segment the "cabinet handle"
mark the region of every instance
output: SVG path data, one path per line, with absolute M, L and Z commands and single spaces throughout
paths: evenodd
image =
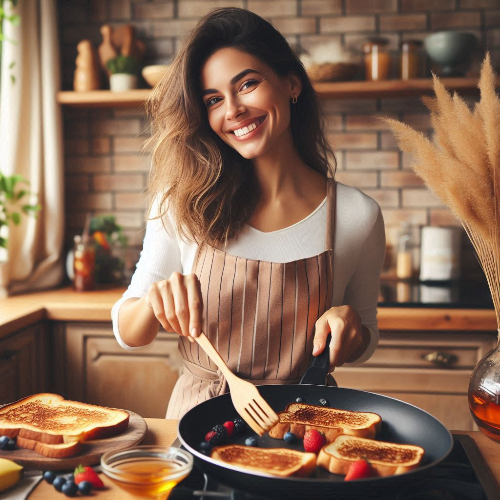
M 443 367 L 448 367 L 455 363 L 458 359 L 456 355 L 440 351 L 437 351 L 422 355 L 422 358 L 436 365 Z
M 7 349 L 1 354 L 0 355 L 0 360 L 5 361 L 7 361 L 11 359 L 16 355 L 18 351 L 9 349 Z

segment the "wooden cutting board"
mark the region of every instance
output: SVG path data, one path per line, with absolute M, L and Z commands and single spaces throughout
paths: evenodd
M 144 419 L 136 413 L 127 410 L 130 415 L 129 424 L 127 430 L 123 433 L 111 438 L 90 441 L 83 443 L 82 452 L 75 456 L 63 459 L 56 459 L 45 457 L 31 450 L 25 449 L 18 447 L 10 451 L 6 451 L 0 450 L 0 457 L 13 460 L 27 469 L 46 470 L 72 470 L 80 464 L 84 465 L 94 465 L 99 463 L 102 454 L 109 451 L 116 451 L 137 445 L 143 440 L 147 430 L 147 425 Z

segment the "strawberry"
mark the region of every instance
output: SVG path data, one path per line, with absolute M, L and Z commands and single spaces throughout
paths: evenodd
M 306 431 L 304 435 L 303 441 L 304 451 L 309 452 L 318 453 L 325 443 L 326 441 L 324 434 L 321 433 L 315 429 L 311 429 Z
M 75 484 L 79 485 L 78 484 L 84 481 L 87 481 L 91 483 L 94 489 L 104 489 L 104 484 L 92 467 L 87 466 L 85 467 L 80 464 L 77 468 L 75 468 L 74 474 Z
M 355 480 L 374 476 L 374 471 L 372 467 L 369 462 L 365 459 L 359 459 L 352 463 L 350 466 L 346 476 L 345 477 L 345 481 Z
M 212 437 L 216 435 L 217 434 L 213 431 L 209 431 L 206 435 L 205 437 L 205 441 L 209 443 L 212 438 Z
M 227 432 L 229 438 L 230 437 L 233 435 L 234 427 L 234 423 L 231 421 L 227 421 L 222 425 L 226 428 Z

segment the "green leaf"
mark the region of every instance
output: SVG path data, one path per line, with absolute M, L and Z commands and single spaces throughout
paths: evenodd
M 12 61 L 8 67 L 10 69 L 12 69 L 15 65 L 15 61 Z
M 21 221 L 21 214 L 18 212 L 13 212 L 11 215 L 11 219 L 15 225 L 19 225 Z
M 2 237 L 0 237 L 0 247 L 3 248 L 7 248 L 7 239 Z

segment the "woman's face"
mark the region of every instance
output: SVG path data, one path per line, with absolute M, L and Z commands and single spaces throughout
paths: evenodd
M 201 77 L 203 102 L 206 106 L 210 127 L 221 139 L 247 159 L 254 159 L 266 153 L 274 146 L 287 138 L 290 121 L 290 99 L 294 96 L 300 94 L 300 80 L 294 76 L 280 78 L 269 66 L 247 53 L 234 48 L 223 48 L 211 55 L 202 68 Z

